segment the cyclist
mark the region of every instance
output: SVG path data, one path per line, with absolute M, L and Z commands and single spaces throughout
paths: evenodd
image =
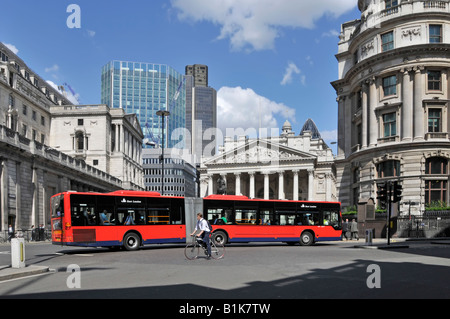
M 207 252 L 208 260 L 211 256 L 211 252 L 210 239 L 211 230 L 208 226 L 207 222 L 203 217 L 202 213 L 197 213 L 197 221 L 196 226 L 194 232 L 191 233 L 191 236 L 195 236 L 194 235 L 199 229 L 200 231 L 201 232 L 197 234 L 197 237 L 201 237 L 202 239 L 205 243 L 207 247 Z

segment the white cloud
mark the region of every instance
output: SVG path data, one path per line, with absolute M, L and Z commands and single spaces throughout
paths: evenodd
M 285 119 L 289 119 L 291 123 L 295 121 L 295 109 L 289 107 L 283 104 L 272 101 L 265 97 L 259 95 L 249 88 L 245 89 L 240 87 L 222 87 L 218 92 L 217 96 L 218 116 L 217 114 L 218 126 L 224 136 L 227 136 L 227 129 L 235 128 L 257 132 L 259 128 L 268 129 L 269 134 L 272 127 L 278 129 L 281 127 L 275 117 L 278 116 Z
M 229 39 L 233 51 L 247 51 L 273 49 L 275 45 L 275 39 L 281 36 L 281 28 L 315 28 L 315 22 L 324 15 L 339 16 L 357 6 L 355 0 L 339 0 L 338 4 L 333 0 L 321 0 L 309 1 L 299 0 L 295 1 L 291 0 L 213 0 L 171 0 L 172 7 L 178 10 L 178 18 L 183 21 L 191 21 L 195 22 L 206 21 L 220 26 L 221 30 L 218 39 Z
M 5 46 L 15 54 L 17 55 L 19 51 L 15 45 L 11 44 L 9 44 L 5 43 Z
M 322 131 L 320 132 L 322 139 L 326 142 L 336 142 L 337 140 L 337 130 L 334 130 L 330 131 Z
M 52 66 L 44 69 L 44 70 L 46 73 L 53 72 L 57 72 L 59 70 L 59 66 L 56 64 L 55 64 Z
M 331 31 L 325 32 L 321 35 L 324 37 L 338 37 L 340 33 L 338 31 L 334 30 L 329 30 Z
M 286 85 L 287 84 L 292 83 L 294 73 L 295 74 L 299 74 L 301 73 L 300 69 L 296 66 L 296 64 L 292 62 L 289 62 L 287 67 L 286 68 L 285 73 L 282 80 L 280 84 L 282 85 Z M 302 78 L 304 81 L 303 77 Z
M 92 38 L 95 36 L 96 32 L 92 30 L 87 30 L 87 35 Z

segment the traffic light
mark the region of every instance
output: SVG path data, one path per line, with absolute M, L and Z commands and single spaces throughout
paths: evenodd
M 393 185 L 393 198 L 392 202 L 395 203 L 400 202 L 402 193 L 402 185 L 399 184 L 399 182 L 394 182 Z
M 377 189 L 378 187 L 377 194 L 377 198 L 379 202 L 380 207 L 384 209 L 385 208 L 388 201 L 388 185 L 385 183 L 381 183 L 383 184 L 377 184 Z

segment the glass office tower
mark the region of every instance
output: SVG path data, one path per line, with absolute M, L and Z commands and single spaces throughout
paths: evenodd
M 178 128 L 185 128 L 186 117 L 185 113 L 186 101 L 185 76 L 181 74 L 168 65 L 148 63 L 119 61 L 111 61 L 102 68 L 101 82 L 101 103 L 113 108 L 122 108 L 128 113 L 136 113 L 145 137 L 157 144 L 162 145 L 162 118 L 156 115 L 157 110 L 168 110 L 171 115 L 166 118 L 165 135 L 165 147 L 172 148 L 184 148 L 184 138 L 178 134 L 171 135 Z

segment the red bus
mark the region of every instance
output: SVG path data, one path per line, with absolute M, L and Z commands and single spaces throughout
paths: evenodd
M 198 198 L 166 197 L 154 192 L 130 191 L 117 191 L 110 193 L 94 193 L 66 192 L 54 195 L 51 199 L 52 219 L 52 243 L 60 245 L 95 247 L 123 247 L 128 250 L 136 250 L 147 244 L 184 243 L 195 226 L 197 212 L 201 212 L 210 222 L 213 228 L 213 239 L 224 244 L 236 242 L 285 242 L 292 244 L 312 245 L 316 241 L 341 240 L 341 224 L 340 203 L 249 199 L 243 196 L 212 195 L 202 199 Z
M 250 199 L 244 196 L 210 195 L 203 200 L 203 211 L 213 227 L 212 239 L 223 244 L 237 242 L 284 242 L 291 244 L 311 245 L 316 242 L 323 241 L 336 241 L 341 240 L 342 228 L 341 206 L 339 202 L 316 202 Z
M 91 193 L 67 192 L 55 195 L 51 198 L 52 220 L 52 240 L 53 244 L 94 247 L 107 247 L 122 246 L 128 250 L 135 250 L 146 244 L 161 243 L 186 243 L 186 228 L 184 208 L 184 199 L 177 197 L 162 197 L 159 193 L 134 191 L 117 191 L 108 194 Z

